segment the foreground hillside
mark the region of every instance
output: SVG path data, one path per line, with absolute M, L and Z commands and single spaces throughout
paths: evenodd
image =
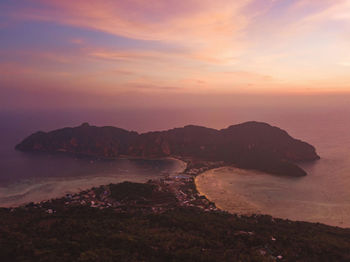
M 293 138 L 285 131 L 265 123 L 253 122 L 249 122 L 218 130 L 197 126 L 187 126 L 159 132 L 152 132 L 141 134 L 114 127 L 101 127 L 91 126 L 86 123 L 76 128 L 65 128 L 49 132 L 38 132 L 30 136 L 17 145 L 16 149 L 24 151 L 61 152 L 111 158 L 127 156 L 128 157 L 160 157 L 173 156 L 211 161 L 223 161 L 227 164 L 233 164 L 240 168 L 255 169 L 274 174 L 298 176 L 306 175 L 306 172 L 295 164 L 300 161 L 311 161 L 319 159 L 314 147 L 307 143 Z
M 0 209 L 0 261 L 139 261 L 309 261 L 350 261 L 350 229 L 342 229 L 325 225 L 276 219 L 269 216 L 240 217 L 219 211 L 206 211 L 198 207 L 181 207 L 170 192 L 164 192 L 152 184 L 123 183 L 116 185 L 110 185 L 108 194 L 111 205 L 98 206 L 94 203 L 87 205 L 73 204 L 76 195 L 71 202 L 67 202 L 72 196 L 43 203 L 30 205 L 14 209 Z M 103 196 L 105 187 L 82 193 L 82 197 L 91 193 Z M 151 205 L 165 207 L 161 212 L 155 212 Z M 164 197 L 171 200 L 169 205 L 164 205 L 163 201 L 159 202 Z

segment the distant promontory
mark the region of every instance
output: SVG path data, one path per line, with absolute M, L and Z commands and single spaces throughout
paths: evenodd
M 248 122 L 230 126 L 228 128 L 219 130 L 198 126 L 190 125 L 165 131 L 150 132 L 140 134 L 136 132 L 110 126 L 98 127 L 85 123 L 77 127 L 60 129 L 49 132 L 37 132 L 24 139 L 21 143 L 16 146 L 16 150 L 46 152 L 53 153 L 60 152 L 106 158 L 131 157 L 154 158 L 171 156 L 208 161 L 223 161 L 223 163 L 247 169 L 254 169 L 277 175 L 303 176 L 307 173 L 297 165 L 298 162 L 307 161 L 313 161 L 319 159 L 314 147 L 307 143 L 293 138 L 286 131 L 263 122 Z

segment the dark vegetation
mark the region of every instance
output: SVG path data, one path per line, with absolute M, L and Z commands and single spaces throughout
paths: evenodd
M 286 132 L 276 127 L 271 126 L 265 123 L 253 122 L 248 122 L 219 130 L 196 126 L 187 126 L 160 132 L 152 132 L 141 134 L 113 127 L 101 127 L 91 126 L 86 123 L 78 127 L 61 129 L 49 132 L 38 132 L 30 136 L 17 145 L 16 149 L 24 151 L 59 152 L 110 158 L 127 156 L 131 157 L 159 157 L 174 156 L 209 161 L 222 161 L 228 164 L 233 164 L 240 168 L 255 169 L 274 174 L 297 176 L 303 176 L 307 173 L 295 164 L 300 161 L 312 161 L 319 158 L 314 147 L 302 141 L 293 138 Z
M 110 195 L 114 200 L 128 202 L 131 208 L 123 209 L 111 207 L 102 208 L 80 205 L 66 205 L 67 197 L 11 209 L 0 208 L 0 261 L 8 262 L 25 261 L 99 261 L 103 262 L 114 261 L 237 261 L 245 262 L 259 261 L 313 261 L 318 262 L 327 261 L 350 261 L 350 229 L 343 229 L 320 224 L 276 219 L 269 216 L 254 216 L 248 217 L 232 215 L 221 211 L 204 211 L 197 207 L 182 207 L 173 205 L 161 212 L 145 212 L 144 205 L 136 204 L 144 199 L 149 204 L 157 205 L 159 196 L 157 187 L 151 184 L 142 184 L 127 182 L 115 185 L 109 185 Z M 107 186 L 91 189 L 95 193 L 103 195 Z M 82 192 L 82 196 L 91 193 L 91 190 Z
M 125 182 L 117 184 L 110 184 L 109 187 L 111 194 L 110 196 L 113 200 L 126 202 L 129 207 L 132 200 L 137 205 L 142 206 L 140 205 L 157 206 L 164 206 L 162 205 L 171 206 L 177 206 L 177 200 L 175 196 L 170 192 L 166 190 L 161 190 L 156 184 L 148 183 L 140 183 Z
M 195 208 L 177 209 L 160 214 L 141 214 L 117 213 L 112 209 L 101 210 L 88 207 L 70 207 L 48 215 L 44 210 L 31 208 L 18 208 L 11 212 L 6 209 L 0 209 L 0 261 L 65 261 L 69 262 L 76 261 L 192 261 L 311 261 L 319 262 L 324 261 L 350 261 L 350 230 L 332 227 L 319 224 L 273 219 L 269 216 L 245 217 L 239 217 L 220 212 L 204 212 Z
M 115 184 L 111 184 L 110 187 L 111 193 L 111 197 L 117 200 L 133 199 L 132 200 L 143 198 L 150 198 L 154 193 L 155 185 L 151 184 L 136 183 L 126 182 L 122 182 L 124 183 Z

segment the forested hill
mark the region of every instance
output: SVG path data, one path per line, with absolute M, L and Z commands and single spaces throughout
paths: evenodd
M 218 130 L 199 126 L 190 125 L 165 131 L 151 132 L 141 134 L 110 126 L 98 127 L 85 123 L 77 127 L 60 129 L 49 132 L 38 132 L 31 135 L 17 145 L 16 149 L 23 151 L 60 152 L 109 158 L 122 157 L 141 157 L 148 158 L 174 156 L 212 161 L 223 161 L 228 164 L 233 164 L 240 168 L 255 169 L 274 174 L 298 176 L 306 175 L 305 171 L 295 164 L 300 161 L 312 161 L 319 158 L 313 146 L 305 142 L 293 138 L 286 131 L 268 124 L 259 122 L 248 122 L 231 126 L 225 129 Z

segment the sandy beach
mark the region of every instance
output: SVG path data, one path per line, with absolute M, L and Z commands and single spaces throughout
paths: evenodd
M 288 177 L 275 176 L 251 170 L 244 170 L 231 167 L 220 167 L 222 168 L 213 169 L 198 175 L 195 180 L 197 190 L 211 201 L 215 202 L 216 206 L 221 209 L 234 214 L 248 215 L 255 214 L 268 214 L 274 217 L 294 220 L 298 221 L 318 222 L 341 227 L 350 227 L 350 207 L 349 203 L 345 203 L 337 194 L 332 194 L 332 189 L 320 179 L 316 180 L 312 175 L 299 179 Z
M 201 195 L 205 195 L 209 200 L 215 203 L 217 207 L 223 210 L 227 211 L 231 213 L 244 215 L 259 214 L 260 211 L 258 206 L 250 202 L 244 197 L 241 195 L 228 190 L 225 186 L 222 179 L 218 179 L 217 175 L 228 171 L 233 172 L 245 172 L 242 170 L 234 169 L 230 167 L 221 167 L 219 168 L 210 170 L 203 173 L 199 175 L 195 178 L 195 183 L 198 191 Z

